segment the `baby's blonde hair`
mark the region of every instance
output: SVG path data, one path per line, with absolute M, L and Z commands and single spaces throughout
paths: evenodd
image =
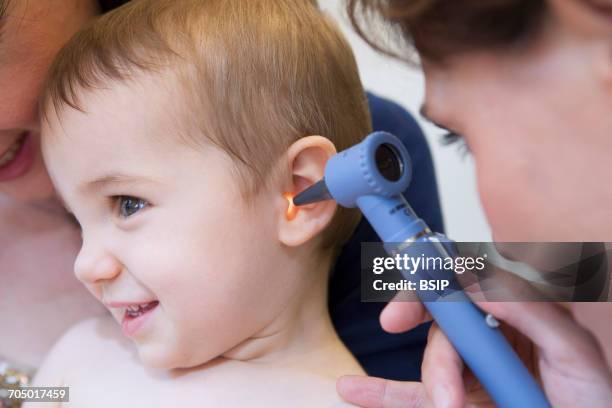
M 42 116 L 52 107 L 57 115 L 67 105 L 80 110 L 78 91 L 97 89 L 110 80 L 127 80 L 138 72 L 175 71 L 188 99 L 189 116 L 201 136 L 218 146 L 234 159 L 246 195 L 255 194 L 273 171 L 278 160 L 293 142 L 306 135 L 322 135 L 329 138 L 340 151 L 358 142 L 372 130 L 365 96 L 351 49 L 333 22 L 309 0 L 134 0 L 106 14 L 76 35 L 60 52 L 51 68 L 41 103 Z M 336 250 L 351 236 L 360 216 L 353 210 L 339 209 L 322 237 L 321 248 Z

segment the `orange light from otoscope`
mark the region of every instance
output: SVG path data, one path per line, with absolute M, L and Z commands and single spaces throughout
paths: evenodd
M 289 204 L 287 209 L 286 212 L 286 219 L 290 221 L 294 219 L 296 216 L 298 211 L 298 207 L 293 203 L 293 199 L 295 195 L 295 194 L 288 192 L 287 192 L 283 194 L 283 196 L 287 200 Z

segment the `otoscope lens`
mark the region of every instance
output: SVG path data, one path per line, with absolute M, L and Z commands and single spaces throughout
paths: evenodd
M 388 180 L 394 182 L 399 180 L 403 173 L 403 164 L 399 153 L 394 146 L 383 142 L 375 151 L 375 159 L 377 167 L 382 176 Z

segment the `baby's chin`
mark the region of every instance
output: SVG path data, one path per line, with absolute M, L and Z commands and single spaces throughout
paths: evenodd
M 136 344 L 141 364 L 147 368 L 161 370 L 187 370 L 204 365 L 216 359 L 221 354 L 217 353 L 210 353 L 209 356 L 200 354 L 196 356 L 194 353 L 190 353 L 186 350 L 170 349 L 167 345 L 151 342 Z
M 152 369 L 171 370 L 177 368 L 177 361 L 176 357 L 169 353 L 162 347 L 149 344 L 137 344 L 138 353 L 141 363 L 146 367 Z
M 151 369 L 166 370 L 187 370 L 206 365 L 220 357 L 232 347 L 229 339 L 218 336 L 210 341 L 204 341 L 205 336 L 199 331 L 177 331 L 174 325 L 169 325 L 163 321 L 158 321 L 156 327 L 147 333 L 130 339 L 137 350 L 140 362 L 144 366 Z M 121 325 L 122 318 L 114 314 L 115 319 Z M 211 332 L 209 329 L 204 332 Z

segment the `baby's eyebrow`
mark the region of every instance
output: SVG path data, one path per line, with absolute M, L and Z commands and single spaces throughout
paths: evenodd
M 129 184 L 152 183 L 158 183 L 158 181 L 146 177 L 140 176 L 136 176 L 119 173 L 112 173 L 99 177 L 87 182 L 83 183 L 80 188 L 82 190 L 95 190 L 102 189 L 110 185 L 117 184 Z

